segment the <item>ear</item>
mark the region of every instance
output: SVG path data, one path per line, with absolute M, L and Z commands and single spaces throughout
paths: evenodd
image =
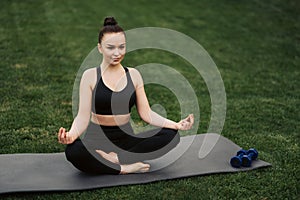
M 100 43 L 97 44 L 99 45 L 97 45 L 99 53 L 102 54 L 102 47 Z

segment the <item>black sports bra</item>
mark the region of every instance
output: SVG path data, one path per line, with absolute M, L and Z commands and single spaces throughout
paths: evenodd
M 132 81 L 128 68 L 124 67 L 123 67 L 125 71 L 127 79 L 127 84 L 123 90 L 119 91 L 113 91 L 105 85 L 101 76 L 101 68 L 97 66 L 97 82 L 95 87 L 92 93 L 93 97 L 92 102 L 92 112 L 103 115 L 114 115 L 127 114 L 131 112 L 131 108 L 136 104 L 136 97 L 135 88 Z

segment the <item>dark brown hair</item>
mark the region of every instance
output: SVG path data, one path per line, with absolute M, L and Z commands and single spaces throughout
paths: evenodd
M 98 42 L 101 44 L 102 39 L 104 35 L 104 34 L 109 33 L 116 33 L 123 32 L 124 34 L 124 31 L 118 24 L 114 17 L 107 17 L 104 19 L 104 23 L 103 26 L 100 31 L 99 33 Z

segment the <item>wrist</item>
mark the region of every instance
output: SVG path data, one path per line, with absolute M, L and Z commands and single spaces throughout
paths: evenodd
M 180 130 L 181 126 L 181 124 L 177 122 L 175 125 L 175 129 L 178 130 Z
M 75 132 L 71 130 L 68 132 L 68 134 L 72 141 L 73 142 L 78 138 L 78 134 Z
M 165 127 L 168 128 L 176 130 L 179 130 L 180 124 L 173 121 L 169 121 L 166 125 Z

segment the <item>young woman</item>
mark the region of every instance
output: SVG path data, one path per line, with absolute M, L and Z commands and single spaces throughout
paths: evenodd
M 67 144 L 65 152 L 67 158 L 75 167 L 84 172 L 100 174 L 122 174 L 147 172 L 151 166 L 143 161 L 159 157 L 163 155 L 176 146 L 180 139 L 178 130 L 189 130 L 192 126 L 194 122 L 194 118 L 192 114 L 179 122 L 175 122 L 165 118 L 152 111 L 149 105 L 144 89 L 143 81 L 139 72 L 135 69 L 122 66 L 121 62 L 125 56 L 126 48 L 126 40 L 124 31 L 117 23 L 113 17 L 107 17 L 104 21 L 104 25 L 99 34 L 98 45 L 98 50 L 103 56 L 102 64 L 98 67 L 89 69 L 83 73 L 80 84 L 79 103 L 79 108 L 77 116 L 75 118 L 69 131 L 62 127 L 59 129 L 58 136 L 59 143 Z M 145 132 L 135 135 L 130 124 L 130 111 L 133 105 L 136 105 L 138 113 L 142 120 L 150 124 L 161 128 Z M 85 131 L 84 139 L 80 139 L 79 136 Z

